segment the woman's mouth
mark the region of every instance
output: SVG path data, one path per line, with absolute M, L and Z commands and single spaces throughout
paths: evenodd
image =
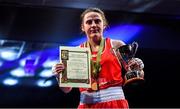
M 94 30 L 90 30 L 90 33 L 99 33 L 99 29 L 92 29 Z

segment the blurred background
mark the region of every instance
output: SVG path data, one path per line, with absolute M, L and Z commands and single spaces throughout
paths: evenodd
M 180 103 L 176 99 L 180 98 L 179 89 L 179 82 L 180 72 L 179 68 L 180 56 L 180 0 L 0 0 L 0 99 L 0 107 L 14 107 L 18 108 L 23 107 L 39 107 L 43 108 L 47 107 L 66 108 L 76 108 L 79 102 L 79 94 L 78 89 L 74 89 L 68 94 L 64 94 L 58 87 L 56 79 L 52 77 L 47 82 L 43 82 L 52 75 L 51 69 L 52 65 L 59 62 L 59 46 L 61 45 L 76 46 L 85 41 L 86 37 L 80 30 L 80 15 L 87 7 L 97 7 L 101 9 L 105 12 L 109 25 L 104 34 L 105 37 L 122 40 L 127 44 L 137 40 L 139 47 L 136 56 L 142 59 L 145 65 L 145 80 L 144 84 L 136 87 L 125 89 L 126 97 L 129 101 L 130 107 L 135 108 L 174 108 L 180 107 Z

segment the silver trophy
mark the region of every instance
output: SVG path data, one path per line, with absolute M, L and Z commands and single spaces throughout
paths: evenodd
M 131 44 L 124 45 L 120 47 L 117 49 L 119 53 L 123 67 L 125 68 L 126 72 L 124 76 L 124 81 L 125 79 L 124 85 L 135 83 L 137 83 L 143 81 L 144 79 L 141 74 L 141 71 L 140 71 L 136 69 L 130 68 L 132 67 L 127 67 L 128 62 L 133 58 L 134 58 L 137 51 L 138 45 L 138 43 L 136 42 L 134 42 Z

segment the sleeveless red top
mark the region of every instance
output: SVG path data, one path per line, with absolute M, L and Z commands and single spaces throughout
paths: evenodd
M 103 52 L 102 52 L 100 64 L 101 64 L 101 70 L 98 77 L 99 90 L 102 89 L 103 89 L 113 86 L 118 86 L 122 85 L 124 81 L 123 82 L 122 73 L 121 66 L 118 61 L 116 56 L 115 55 L 112 51 L 111 41 L 110 41 L 111 39 L 110 38 L 106 38 L 105 40 L 105 44 Z M 80 92 L 85 91 L 94 91 L 90 88 L 79 88 Z M 88 47 L 84 44 L 81 44 L 80 47 Z M 92 55 L 96 55 L 98 53 L 96 52 L 92 52 Z M 96 59 L 96 57 L 93 57 L 92 60 L 95 61 Z M 91 81 L 93 81 L 93 78 L 91 77 L 92 78 Z

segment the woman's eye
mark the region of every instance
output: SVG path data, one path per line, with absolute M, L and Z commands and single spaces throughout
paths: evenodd
M 92 20 L 88 20 L 87 19 L 86 24 L 90 25 L 94 22 L 96 24 L 98 24 L 102 21 L 99 19 L 96 19 Z
M 94 24 L 98 24 L 102 21 L 100 19 L 97 19 L 93 21 L 96 23 Z
M 92 20 L 88 20 L 87 19 L 86 24 L 90 24 L 88 25 L 92 24 Z

